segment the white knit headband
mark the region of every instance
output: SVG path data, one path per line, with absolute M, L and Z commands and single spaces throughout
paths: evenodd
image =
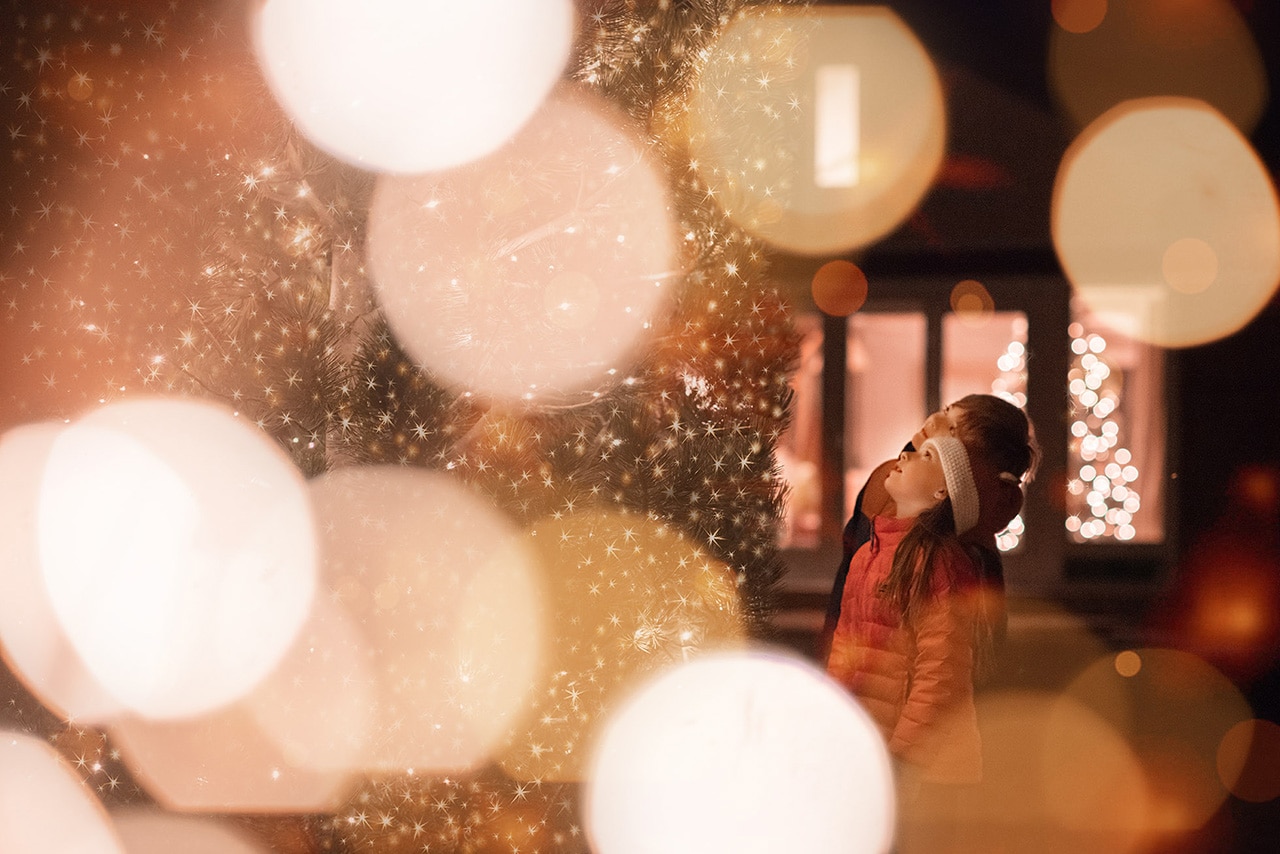
M 948 493 L 951 500 L 957 534 L 962 534 L 976 525 L 979 518 L 979 496 L 970 466 L 966 449 L 960 440 L 949 436 L 937 436 L 924 441 L 923 446 L 932 445 L 941 462 Z

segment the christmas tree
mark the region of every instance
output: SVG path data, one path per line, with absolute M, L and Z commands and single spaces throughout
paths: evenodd
M 529 532 L 551 574 L 549 657 L 530 706 L 485 764 L 450 776 L 391 772 L 359 781 L 340 808 L 306 820 L 308 840 L 275 844 L 338 851 L 586 851 L 577 796 L 591 737 L 621 692 L 641 677 L 709 650 L 766 633 L 781 562 L 774 543 L 783 492 L 773 451 L 787 419 L 788 379 L 797 345 L 786 307 L 768 285 L 764 248 L 728 218 L 702 179 L 679 132 L 706 48 L 746 5 L 740 0 L 585 3 L 564 85 L 602 99 L 627 117 L 663 177 L 680 249 L 665 305 L 644 348 L 592 385 L 528 400 L 496 400 L 436 374 L 410 354 L 381 310 L 366 249 L 376 176 L 315 148 L 277 108 L 243 39 L 239 14 L 212 3 L 81 7 L 56 3 L 33 15 L 15 0 L 5 107 L 10 144 L 9 217 L 3 226 L 6 406 L 12 423 L 75 416 L 90 406 L 136 395 L 199 396 L 227 406 L 275 440 L 310 479 L 356 468 L 384 465 L 433 471 L 489 498 L 510 521 Z M 146 799 L 107 736 L 59 720 L 13 685 L 6 724 L 50 734 L 110 804 Z M 508 189 L 518 194 L 574 163 L 532 164 Z M 522 247 L 554 264 L 563 245 L 543 234 Z M 447 194 L 456 178 L 446 171 L 432 185 Z M 483 250 L 500 255 L 501 228 Z

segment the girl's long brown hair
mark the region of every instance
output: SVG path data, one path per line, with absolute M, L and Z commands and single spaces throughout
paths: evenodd
M 1007 619 L 1003 605 L 1004 580 L 999 559 L 991 544 L 980 544 L 957 536 L 951 500 L 945 497 L 939 504 L 921 513 L 900 542 L 893 560 L 884 595 L 897 606 L 905 623 L 913 622 L 932 585 L 938 551 L 943 548 L 963 549 L 976 568 L 978 581 L 973 600 L 964 604 L 974 612 L 974 645 L 975 673 L 981 675 L 990 668 L 996 643 L 1003 638 Z M 1004 471 L 1025 482 L 1031 480 L 1040 456 L 1031 423 L 1021 409 L 994 395 L 968 395 L 952 404 L 964 412 L 955 432 L 964 445 L 975 468 L 991 469 L 986 476 L 979 476 L 980 505 L 1021 506 L 1021 487 L 992 476 Z M 1016 500 L 991 494 L 992 489 L 1016 491 Z M 1016 509 L 1001 521 L 1006 525 Z

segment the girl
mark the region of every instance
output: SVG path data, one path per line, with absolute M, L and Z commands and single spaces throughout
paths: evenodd
M 1005 528 L 1021 510 L 1023 499 L 1022 487 L 1033 479 L 1039 458 L 1039 450 L 1029 421 L 1020 409 L 1002 398 L 987 394 L 970 394 L 930 415 L 904 448 L 910 451 L 918 449 L 926 439 L 938 434 L 955 436 L 968 444 L 980 444 L 979 456 L 996 461 L 995 472 L 1006 471 L 1021 475 L 1020 483 L 1007 480 L 983 481 L 984 491 L 993 498 L 982 503 L 979 523 L 962 538 L 976 548 L 985 575 L 999 586 L 1003 577 L 1003 565 L 995 544 L 995 535 Z M 818 649 L 821 658 L 827 658 L 840 613 L 846 579 L 852 556 L 870 537 L 872 516 L 892 512 L 892 501 L 884 489 L 884 479 L 897 460 L 884 462 L 874 470 L 858 494 L 853 513 L 844 528 L 842 557 L 838 566 Z
M 1015 489 L 1035 458 L 1034 446 L 1025 414 L 1008 403 L 996 418 L 966 417 L 963 430 L 937 429 L 922 437 L 920 449 L 904 451 L 883 482 L 891 502 L 872 521 L 871 539 L 853 555 L 828 664 L 828 672 L 852 692 L 880 727 L 903 780 L 945 783 L 976 783 L 981 775 L 981 757 L 973 695 L 973 676 L 989 650 L 999 619 L 998 597 L 986 596 L 987 588 L 1001 589 L 1002 578 L 984 578 L 983 562 L 964 537 L 984 519 L 984 505 L 1005 504 L 1008 489 Z

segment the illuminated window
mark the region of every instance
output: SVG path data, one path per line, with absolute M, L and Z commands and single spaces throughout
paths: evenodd
M 1068 376 L 1069 438 L 1067 466 L 1067 532 L 1072 542 L 1089 543 L 1116 542 L 1157 543 L 1164 540 L 1162 483 L 1165 457 L 1162 355 L 1158 348 L 1128 339 L 1095 323 L 1087 313 L 1077 312 L 1069 330 L 1072 359 Z
M 919 427 L 924 413 L 927 342 L 926 315 L 922 312 L 859 312 L 849 318 L 847 326 L 844 437 L 845 516 L 851 515 L 858 492 L 873 469 L 881 463 L 898 455 L 904 444 Z

